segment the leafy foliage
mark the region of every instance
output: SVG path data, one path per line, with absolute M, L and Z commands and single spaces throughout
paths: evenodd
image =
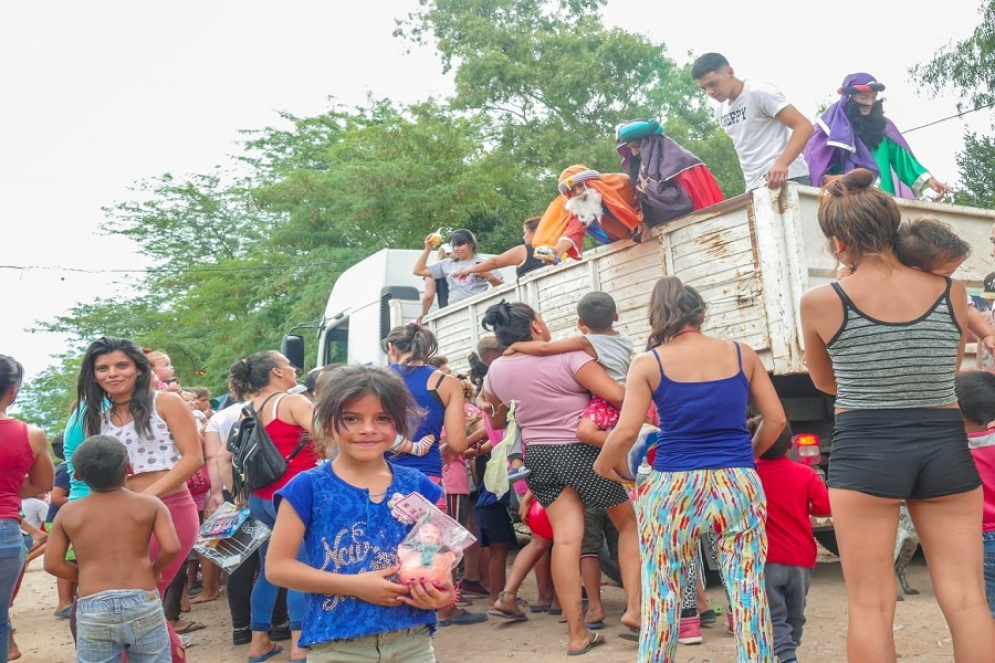
M 995 0 L 985 0 L 980 10 L 981 21 L 969 38 L 955 43 L 940 51 L 931 62 L 914 66 L 911 70 L 912 75 L 920 78 L 936 93 L 946 87 L 955 87 L 963 99 L 968 100 L 974 107 L 995 103 Z
M 260 350 L 277 348 L 284 332 L 319 317 L 332 284 L 343 270 L 381 247 L 421 247 L 424 235 L 438 227 L 473 229 L 484 251 L 496 252 L 519 243 L 523 219 L 541 214 L 556 194 L 556 176 L 575 162 L 609 173 L 620 169 L 613 136 L 617 124 L 635 117 L 662 117 L 668 134 L 706 160 L 728 196 L 743 191 L 742 177 L 730 141 L 718 127 L 688 72 L 666 56 L 666 47 L 639 35 L 604 26 L 598 13 L 604 0 L 421 0 L 420 9 L 397 24 L 397 34 L 416 42 L 435 42 L 443 68 L 454 73 L 457 94 L 450 100 L 429 99 L 407 106 L 372 97 L 356 108 L 337 106 L 313 118 L 282 114 L 283 126 L 244 131 L 244 153 L 211 173 L 182 176 L 167 174 L 134 184 L 131 199 L 107 206 L 105 231 L 130 238 L 156 266 L 131 284 L 131 293 L 82 303 L 42 327 L 70 335 L 72 347 L 26 389 L 25 415 L 55 433 L 72 400 L 79 357 L 90 340 L 101 335 L 123 336 L 168 353 L 184 386 L 203 385 L 221 394 L 231 362 Z

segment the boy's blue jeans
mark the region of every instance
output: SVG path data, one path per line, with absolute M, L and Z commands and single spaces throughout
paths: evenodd
M 8 661 L 8 641 L 10 629 L 9 614 L 10 601 L 25 559 L 25 550 L 22 540 L 19 521 L 14 519 L 2 519 L 0 523 L 0 661 Z
M 126 651 L 129 663 L 171 663 L 170 641 L 161 600 L 157 590 L 109 590 L 78 598 L 76 608 L 77 636 L 77 663 L 120 663 L 122 651 Z
M 984 574 L 987 600 L 991 613 L 995 618 L 995 531 L 983 532 Z

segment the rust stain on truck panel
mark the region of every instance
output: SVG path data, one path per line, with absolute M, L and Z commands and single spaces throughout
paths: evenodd
M 722 230 L 716 229 L 716 230 L 704 232 L 696 238 L 697 243 L 705 249 L 705 253 L 711 258 L 721 258 L 728 255 L 728 242 L 726 239 L 727 233 Z

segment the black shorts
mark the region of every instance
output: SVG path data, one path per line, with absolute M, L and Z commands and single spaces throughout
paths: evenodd
M 511 546 L 517 544 L 517 538 L 508 508 L 503 503 L 493 503 L 474 507 L 474 515 L 477 537 L 480 548 L 488 548 L 494 544 Z
M 535 497 L 544 508 L 548 508 L 559 496 L 565 487 L 571 487 L 578 493 L 585 507 L 605 509 L 613 507 L 628 500 L 628 496 L 621 484 L 597 475 L 592 468 L 600 450 L 583 442 L 563 445 L 529 444 L 525 455 L 525 466 L 533 472 L 525 481 Z
M 879 497 L 901 499 L 927 499 L 968 492 L 980 486 L 982 482 L 969 450 L 960 410 L 956 409 L 917 408 L 889 410 L 854 410 L 836 414 L 827 483 L 830 488 L 847 489 Z

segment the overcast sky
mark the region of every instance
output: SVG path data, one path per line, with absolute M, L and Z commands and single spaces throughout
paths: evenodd
M 417 0 L 313 1 L 184 1 L 157 3 L 91 2 L 3 3 L 0 18 L 0 180 L 0 351 L 24 362 L 29 376 L 41 371 L 63 347 L 58 336 L 27 333 L 37 322 L 63 314 L 75 303 L 111 294 L 134 277 L 105 271 L 145 267 L 129 242 L 101 234 L 102 208 L 127 199 L 129 184 L 168 172 L 181 176 L 229 164 L 241 131 L 279 124 L 280 110 L 303 116 L 320 114 L 333 103 L 360 104 L 368 93 L 407 103 L 452 92 L 431 49 L 406 50 L 407 44 L 391 36 L 394 20 L 417 8 Z M 845 0 L 802 8 L 798 0 L 768 0 L 761 4 L 722 0 L 676 4 L 641 0 L 607 0 L 606 22 L 665 43 L 670 56 L 682 64 L 690 60 L 689 52 L 720 51 L 728 57 L 739 77 L 776 83 L 805 116 L 833 100 L 845 74 L 865 70 L 887 85 L 885 112 L 904 130 L 956 113 L 954 95 L 933 99 L 919 93 L 906 72 L 911 65 L 929 60 L 941 45 L 968 36 L 980 19 L 980 0 L 956 0 L 917 15 L 911 5 Z M 942 181 L 956 185 L 955 152 L 961 148 L 965 121 L 954 120 L 907 135 L 918 157 Z M 987 132 L 992 116 L 978 112 L 967 126 Z

